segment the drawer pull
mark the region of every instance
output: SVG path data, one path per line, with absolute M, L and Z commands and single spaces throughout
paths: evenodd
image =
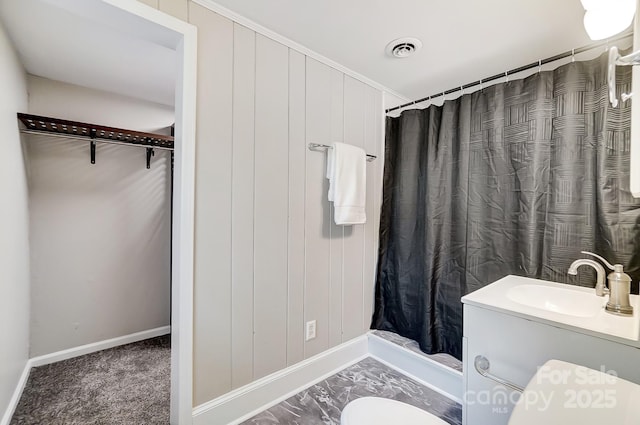
M 480 375 L 484 377 L 500 384 L 515 391 L 522 392 L 524 391 L 524 388 L 503 379 L 490 373 L 490 363 L 488 359 L 483 356 L 479 355 L 475 357 L 474 364 L 476 370 Z

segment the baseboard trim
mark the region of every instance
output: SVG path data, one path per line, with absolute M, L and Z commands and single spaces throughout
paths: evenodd
M 80 356 L 103 350 L 160 336 L 168 334 L 172 331 L 170 325 L 156 328 L 127 335 L 84 345 L 52 353 L 32 358 L 28 361 L 31 367 L 37 367 Z
M 463 374 L 458 371 L 441 364 L 401 346 L 388 341 L 372 333 L 369 333 L 369 352 L 371 357 L 404 374 L 416 380 L 426 386 L 459 403 L 462 403 L 463 387 Z
M 13 416 L 28 380 L 31 368 L 30 360 L 28 360 L 19 379 L 13 394 L 2 418 L 0 421 L 0 425 L 9 425 Z
M 290 397 L 308 387 L 367 357 L 368 357 L 368 335 L 363 335 L 287 368 L 267 376 L 215 399 L 198 406 L 193 410 L 193 425 L 222 424 L 236 425 L 246 420 L 258 413 Z
M 366 358 L 371 357 L 461 404 L 463 388 L 463 374 L 457 371 L 382 338 L 372 333 L 368 333 L 319 354 L 294 365 L 269 375 L 208 402 L 193 408 L 193 425 L 221 424 L 236 425 L 296 394 L 306 388 L 329 377 L 343 369 Z M 170 326 L 166 326 L 81 346 L 29 359 L 25 366 L 0 425 L 9 425 L 27 382 L 32 367 L 36 367 L 110 348 L 167 334 L 171 331 Z

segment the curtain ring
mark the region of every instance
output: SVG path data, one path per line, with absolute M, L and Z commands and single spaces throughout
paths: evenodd
M 541 72 L 541 60 L 539 60 L 538 69 L 538 74 L 542 73 Z
M 509 83 L 509 80 L 508 71 L 505 71 L 504 76 L 505 74 L 505 83 Z
M 572 49 L 571 53 L 572 57 L 572 63 L 575 62 L 575 49 L 576 48 Z
M 480 90 L 483 91 L 483 81 L 481 78 L 479 82 L 480 88 Z
M 464 95 L 464 86 L 462 86 L 460 87 L 461 95 Z
M 446 95 L 445 91 L 442 92 L 443 106 L 446 100 Z

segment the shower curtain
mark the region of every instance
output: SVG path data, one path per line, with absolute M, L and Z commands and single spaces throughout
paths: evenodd
M 584 250 L 595 252 L 614 262 L 622 263 L 633 278 L 635 292 L 640 274 L 640 204 L 629 192 L 630 101 L 614 109 L 608 101 L 606 53 L 599 58 L 591 61 L 570 63 L 552 71 L 538 73 L 522 80 L 499 84 L 423 110 L 408 110 L 396 118 L 387 118 L 383 198 L 375 307 L 372 328 L 391 331 L 417 341 L 426 353 L 446 352 L 460 359 L 462 355 L 462 296 L 510 274 L 593 287 L 594 274 L 582 267 L 577 278 L 566 274 L 569 265 Z M 631 67 L 617 67 L 618 94 L 631 91 Z

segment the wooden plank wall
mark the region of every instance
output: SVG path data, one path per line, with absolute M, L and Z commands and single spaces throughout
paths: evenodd
M 197 135 L 194 348 L 194 405 L 202 404 L 233 389 L 319 353 L 368 331 L 372 312 L 383 160 L 382 92 L 192 2 L 184 0 L 140 0 L 198 26 L 198 90 Z M 363 147 L 380 159 L 367 165 L 367 225 L 345 227 L 333 225 L 332 207 L 327 200 L 328 183 L 325 177 L 326 154 L 306 149 L 309 142 L 323 143 L 344 142 Z M 317 320 L 317 338 L 304 341 L 305 321 Z
M 194 284 L 194 377 L 194 404 L 199 404 L 227 391 L 232 387 L 232 210 L 233 110 L 234 58 L 233 40 L 235 27 L 232 22 L 202 7 L 189 3 L 190 22 L 198 27 L 198 73 L 197 96 L 196 159 Z

